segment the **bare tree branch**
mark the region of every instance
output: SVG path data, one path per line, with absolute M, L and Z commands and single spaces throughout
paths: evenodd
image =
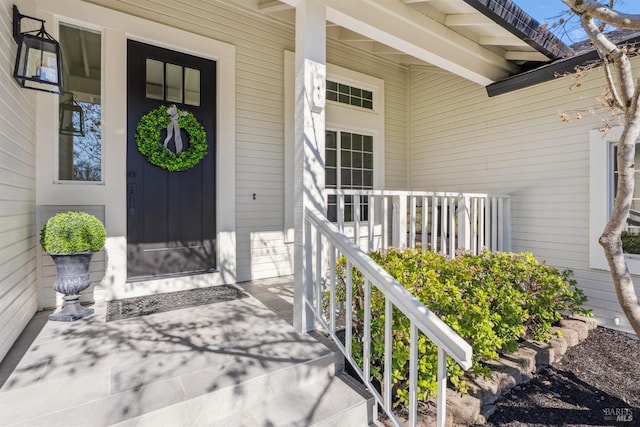
M 624 111 L 624 106 L 622 101 L 620 97 L 616 86 L 613 77 L 610 65 L 608 61 L 603 61 L 606 81 L 610 91 L 613 104 L 612 102 L 611 108 L 615 108 Z
M 561 0 L 569 7 L 578 14 L 582 15 L 586 14 L 603 22 L 617 27 L 621 29 L 640 29 L 640 14 L 632 14 L 617 12 L 610 6 L 601 5 L 596 0 Z
M 635 85 L 633 79 L 632 69 L 630 61 L 626 54 L 614 44 L 608 40 L 605 34 L 600 31 L 598 27 L 588 15 L 582 15 L 581 18 L 582 25 L 602 60 L 610 63 L 614 63 L 618 71 L 618 75 L 621 88 L 622 104 L 626 110 L 626 108 L 630 102 L 635 92 Z

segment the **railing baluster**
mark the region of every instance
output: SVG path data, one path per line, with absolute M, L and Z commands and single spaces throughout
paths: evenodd
M 428 197 L 422 196 L 422 217 L 421 238 L 422 250 L 426 250 L 428 241 L 428 210 L 429 206 Z
M 371 301 L 371 284 L 369 280 L 365 278 L 364 283 L 364 325 L 363 348 L 363 373 L 366 381 L 369 382 L 371 378 Z
M 374 233 L 375 231 L 375 203 L 378 197 L 374 196 L 368 196 L 368 211 L 367 209 L 368 216 L 367 220 L 368 230 L 368 252 L 375 250 L 375 245 L 374 241 L 375 237 Z
M 493 251 L 493 247 L 491 246 L 492 240 L 491 238 L 492 234 L 492 226 L 491 228 L 492 222 L 491 220 L 492 216 L 492 208 L 491 199 L 487 197 L 485 208 L 485 245 L 489 251 Z
M 361 216 L 360 205 L 360 196 L 356 194 L 353 197 L 353 213 L 354 219 L 353 217 L 354 227 L 354 242 L 356 246 L 360 247 L 360 220 Z
M 486 203 L 486 198 L 482 197 L 479 201 L 479 211 L 478 224 L 479 228 L 478 233 L 478 241 L 479 251 L 483 251 L 486 247 L 485 234 L 486 230 L 485 225 Z
M 322 260 L 322 239 L 323 237 L 318 229 L 316 229 L 315 237 L 316 239 L 316 258 L 315 269 L 316 291 L 316 307 L 317 313 L 322 313 Z
M 418 358 L 418 329 L 412 320 L 410 323 L 410 358 L 409 363 L 410 367 L 409 380 L 409 426 L 416 427 L 417 423 L 417 378 L 418 374 L 417 370 Z
M 382 202 L 382 218 L 381 222 L 382 226 L 382 250 L 386 250 L 389 248 L 388 241 L 388 211 L 389 213 L 388 204 L 388 197 L 383 195 Z
M 350 357 L 352 357 L 352 329 L 353 295 L 353 280 L 352 276 L 353 272 L 352 266 L 349 260 L 347 259 L 345 267 L 345 272 L 344 276 L 346 281 L 345 285 L 346 287 L 345 291 L 346 296 L 345 309 L 345 342 L 346 354 Z
M 504 199 L 497 199 L 498 208 L 497 211 L 497 222 L 498 226 L 497 235 L 498 242 L 497 243 L 497 251 L 504 251 L 504 246 L 502 236 L 504 236 L 505 223 L 504 218 L 505 217 L 504 210 Z
M 479 253 L 478 244 L 478 223 L 477 225 L 478 217 L 478 200 L 475 196 L 473 199 L 472 197 L 471 208 L 470 229 L 471 237 L 471 251 L 474 255 Z
M 345 201 L 345 195 L 343 194 L 338 194 L 337 197 L 337 215 L 338 227 L 340 231 L 340 232 L 344 233 L 344 229 Z
M 449 200 L 450 205 L 449 208 L 449 217 L 448 221 L 449 225 L 449 255 L 453 258 L 456 252 L 456 246 L 457 226 L 460 226 L 456 222 L 455 216 L 456 200 L 454 197 Z
M 443 196 L 441 204 L 441 237 L 440 235 L 441 253 L 446 255 L 448 246 L 447 234 L 449 230 L 448 221 L 447 223 L 448 217 L 447 213 L 448 209 L 448 198 Z
M 393 211 L 392 232 L 393 236 L 392 245 L 397 248 L 403 249 L 407 247 L 407 199 L 406 195 L 393 196 Z
M 467 251 L 471 251 L 473 236 L 473 227 L 471 223 L 471 209 L 472 209 L 470 196 L 462 195 L 457 198 L 458 206 L 458 210 L 456 226 L 458 239 L 457 242 L 457 248 Z
M 431 207 L 432 211 L 431 230 L 432 250 L 437 251 L 439 250 L 438 243 L 437 238 L 438 240 L 438 197 L 434 195 L 432 198 L 432 205 Z
M 330 302 L 329 306 L 330 314 L 330 331 L 335 333 L 336 327 L 336 265 L 336 248 L 332 245 L 330 245 L 330 260 L 329 258 L 330 266 Z
M 437 415 L 436 422 L 438 427 L 445 427 L 446 423 L 446 396 L 447 384 L 446 361 L 446 354 L 442 348 L 438 346 L 438 356 L 437 379 L 437 395 L 436 399 L 437 411 Z
M 492 230 L 491 237 L 491 247 L 494 252 L 498 250 L 497 239 L 498 228 L 497 223 L 498 212 L 497 205 L 497 200 L 494 196 L 491 199 L 492 208 L 491 211 L 491 223 L 492 221 L 491 230 Z
M 390 412 L 392 407 L 392 367 L 393 337 L 392 333 L 393 317 L 393 307 L 389 298 L 385 298 L 385 322 L 384 337 L 385 341 L 384 364 L 384 387 L 383 385 L 384 407 L 386 413 Z
M 409 229 L 409 237 L 408 248 L 415 248 L 416 232 L 416 197 L 411 195 L 410 199 L 409 220 L 410 220 Z

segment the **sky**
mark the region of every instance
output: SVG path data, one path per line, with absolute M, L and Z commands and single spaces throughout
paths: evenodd
M 554 23 L 558 22 L 560 17 L 567 19 L 569 15 L 565 14 L 561 15 L 569 9 L 561 0 L 511 0 L 526 12 L 540 22 L 549 24 L 549 28 Z M 559 28 L 552 31 L 566 43 L 570 44 L 585 39 L 586 36 L 580 27 L 578 19 L 574 16 L 564 29 Z M 624 12 L 640 14 L 640 0 L 617 0 L 616 9 Z

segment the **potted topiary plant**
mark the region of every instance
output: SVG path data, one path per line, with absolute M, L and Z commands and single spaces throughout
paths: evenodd
M 64 294 L 64 303 L 61 311 L 51 314 L 48 319 L 58 321 L 71 321 L 83 318 L 93 313 L 94 309 L 82 307 L 79 302 L 80 292 L 90 286 L 89 267 L 92 256 L 104 246 L 106 235 L 106 231 L 102 222 L 94 216 L 84 212 L 69 211 L 56 214 L 48 220 L 41 230 L 40 240 L 43 250 L 51 256 L 56 266 L 57 277 L 53 287 L 58 292 Z

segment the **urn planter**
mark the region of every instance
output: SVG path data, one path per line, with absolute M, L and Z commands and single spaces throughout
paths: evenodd
M 90 315 L 94 313 L 94 309 L 82 307 L 79 301 L 81 292 L 90 286 L 90 278 L 89 269 L 93 252 L 69 254 L 50 254 L 55 264 L 57 276 L 53 287 L 55 291 L 64 294 L 64 303 L 62 309 L 50 315 L 48 319 L 56 321 L 72 321 L 80 319 Z
M 71 211 L 59 213 L 50 218 L 41 230 L 41 242 L 43 250 L 51 256 L 56 266 L 57 277 L 53 287 L 55 291 L 64 294 L 64 303 L 61 310 L 50 315 L 49 320 L 70 322 L 93 314 L 94 309 L 82 307 L 79 301 L 80 293 L 90 286 L 90 278 L 89 269 L 92 256 L 104 246 L 106 235 L 106 231 L 102 222 L 94 216 L 84 212 L 75 212 Z

